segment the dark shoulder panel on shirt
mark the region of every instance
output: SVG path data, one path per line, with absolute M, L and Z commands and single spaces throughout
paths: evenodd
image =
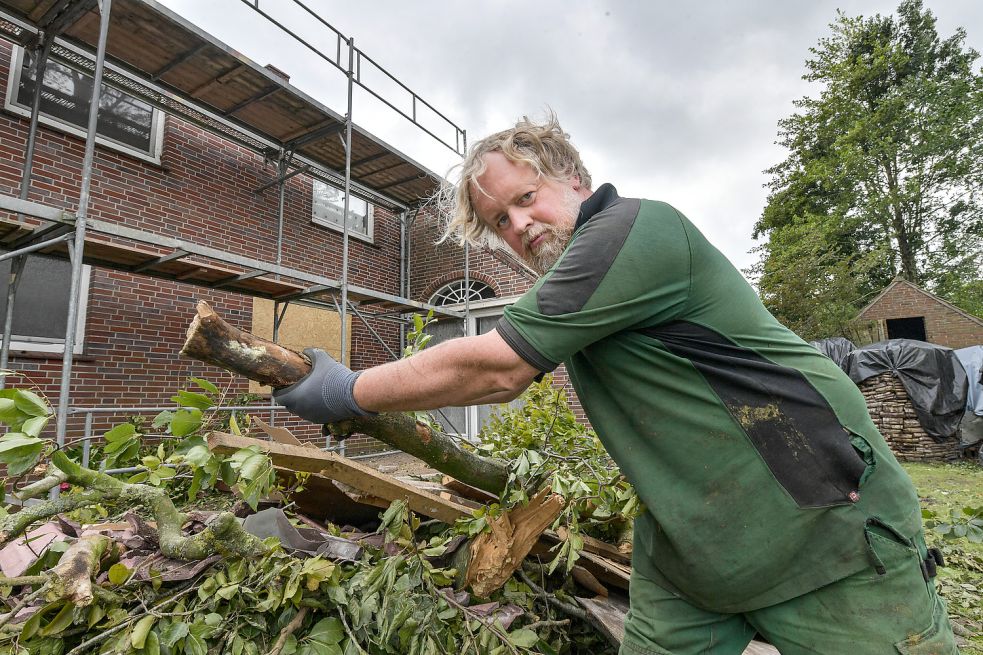
M 579 231 L 550 276 L 537 291 L 537 303 L 540 313 L 547 315 L 559 315 L 580 311 L 597 289 L 607 272 L 618 256 L 638 215 L 641 203 L 639 199 L 618 198 L 615 202 L 591 217 Z

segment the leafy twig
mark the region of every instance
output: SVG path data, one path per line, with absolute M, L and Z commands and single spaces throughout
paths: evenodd
M 294 617 L 287 624 L 281 631 L 277 639 L 268 655 L 279 655 L 286 643 L 289 636 L 295 632 L 301 625 L 309 612 L 310 607 L 302 606 Z

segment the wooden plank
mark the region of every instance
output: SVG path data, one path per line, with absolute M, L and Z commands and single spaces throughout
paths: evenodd
M 252 421 L 275 442 L 311 448 L 316 448 L 315 444 L 306 444 L 293 435 L 288 429 L 281 427 L 271 426 L 255 416 L 252 416 Z
M 335 485 L 334 481 L 315 474 L 308 478 L 302 490 L 294 493 L 291 498 L 296 503 L 299 510 L 308 516 L 318 520 L 328 521 L 340 525 L 351 525 L 360 526 L 376 519 L 380 513 L 378 508 L 351 498 Z M 289 485 L 295 481 L 295 472 L 281 467 L 274 467 L 279 481 L 284 484 Z
M 624 622 L 629 606 L 629 602 L 627 598 L 619 594 L 611 594 L 607 597 L 586 598 L 576 597 L 577 602 L 582 606 L 587 613 L 588 621 L 593 625 L 614 645 L 620 646 L 624 637 Z
M 591 598 L 576 597 L 577 602 L 582 606 L 587 613 L 588 621 L 607 637 L 612 644 L 620 646 L 624 638 L 624 623 L 629 605 L 628 599 L 622 595 L 613 594 L 605 598 L 601 597 Z M 743 652 L 743 655 L 780 655 L 779 651 L 773 646 L 759 641 L 752 641 Z
M 598 539 L 585 535 L 581 535 L 584 545 L 584 551 L 596 554 L 618 563 L 630 565 L 631 561 L 631 554 L 623 552 L 613 545 Z M 558 543 L 566 538 L 564 528 L 560 527 L 557 533 L 550 531 L 544 532 L 543 538 L 550 543 Z
M 294 445 L 274 443 L 214 431 L 208 437 L 209 448 L 220 453 L 227 454 L 246 447 L 255 446 L 269 455 L 276 466 L 296 471 L 316 473 L 356 488 L 369 495 L 393 501 L 399 499 L 406 501 L 408 507 L 417 513 L 451 524 L 459 518 L 472 515 L 471 509 L 414 487 L 357 462 L 337 454 Z
M 441 485 L 458 496 L 464 497 L 476 501 L 486 503 L 493 503 L 498 502 L 498 497 L 491 493 L 477 488 L 462 482 L 449 475 L 444 475 L 441 479 Z

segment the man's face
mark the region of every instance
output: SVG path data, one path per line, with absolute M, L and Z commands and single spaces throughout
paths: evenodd
M 545 273 L 560 257 L 573 232 L 581 203 L 592 194 L 581 186 L 578 177 L 559 182 L 541 177 L 529 164 L 512 162 L 498 151 L 483 155 L 487 170 L 477 178 L 480 189 L 473 185 L 470 189 L 471 198 L 478 217 L 518 255 L 540 274 Z

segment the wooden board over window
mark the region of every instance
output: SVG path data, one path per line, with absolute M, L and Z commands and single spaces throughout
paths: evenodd
M 340 318 L 338 313 L 324 309 L 299 305 L 289 305 L 280 326 L 278 343 L 293 350 L 300 351 L 307 347 L 319 347 L 338 359 L 340 355 Z M 274 301 L 254 297 L 251 333 L 260 337 L 272 340 Z M 351 323 L 352 316 L 348 316 L 346 328 L 347 337 L 346 341 L 347 347 L 344 359 L 345 363 L 350 363 Z M 263 386 L 251 380 L 249 391 L 256 394 L 268 394 L 271 390 L 269 386 Z

